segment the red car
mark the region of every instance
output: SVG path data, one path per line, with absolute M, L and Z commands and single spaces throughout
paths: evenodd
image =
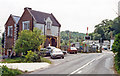
M 74 47 L 69 47 L 67 51 L 67 52 L 71 54 L 71 53 L 76 54 L 77 54 L 77 49 Z

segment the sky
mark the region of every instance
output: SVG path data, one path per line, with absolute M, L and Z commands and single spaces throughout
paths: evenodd
M 29 7 L 35 10 L 48 13 L 53 13 L 54 15 L 61 25 L 61 31 L 70 30 L 70 31 L 74 31 L 82 33 L 86 33 L 87 31 L 87 27 L 89 28 L 88 31 L 90 33 L 94 31 L 94 26 L 100 23 L 102 20 L 107 19 L 112 19 L 112 20 L 117 17 L 116 11 L 117 13 L 118 9 L 118 3 L 120 0 L 0 0 L 0 28 L 2 31 L 3 33 L 4 29 L 4 24 L 5 24 L 7 20 L 10 15 L 11 14 L 19 16 L 21 16 L 23 12 L 25 7 Z

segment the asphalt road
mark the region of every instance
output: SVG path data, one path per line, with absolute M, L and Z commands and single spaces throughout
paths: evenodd
M 70 54 L 66 55 L 64 59 L 49 59 L 54 63 L 48 68 L 44 69 L 40 69 L 30 73 L 31 74 L 114 74 L 114 72 L 112 68 L 113 68 L 113 53 L 111 52 L 105 51 L 102 53 L 92 53 L 84 54 L 86 53 Z

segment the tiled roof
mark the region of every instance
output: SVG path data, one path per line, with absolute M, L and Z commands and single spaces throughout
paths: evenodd
M 48 18 L 49 16 L 52 21 L 54 26 L 59 26 L 60 27 L 61 26 L 54 16 L 53 16 L 52 12 L 51 14 L 42 12 L 29 9 L 28 9 L 32 15 L 33 17 L 34 15 L 34 17 L 36 21 L 36 22 L 44 24 L 46 22 L 44 20 Z

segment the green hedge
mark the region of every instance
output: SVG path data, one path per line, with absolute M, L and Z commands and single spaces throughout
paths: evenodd
M 118 53 L 114 58 L 115 63 L 115 67 L 116 71 L 120 74 L 120 54 Z

